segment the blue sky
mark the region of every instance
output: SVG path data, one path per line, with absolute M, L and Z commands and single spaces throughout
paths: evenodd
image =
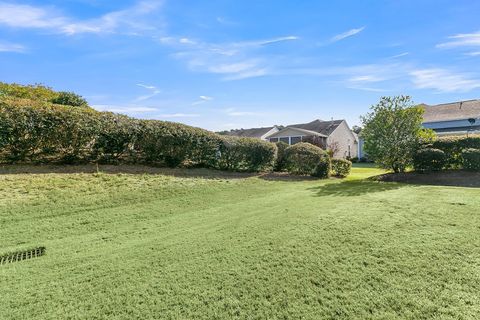
M 70 0 L 20 1 L 0 1 L 0 80 L 25 84 L 41 83 L 59 90 L 74 91 L 82 95 L 97 109 L 119 112 L 142 118 L 152 118 L 181 122 L 213 130 L 295 123 L 318 119 L 345 118 L 352 126 L 381 96 L 403 94 L 412 96 L 415 102 L 438 103 L 480 98 L 480 1 L 406 1 L 240 1 L 236 0 L 212 1 L 153 0 L 135 1 Z

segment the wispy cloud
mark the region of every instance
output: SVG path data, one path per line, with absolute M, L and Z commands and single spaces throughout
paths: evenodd
M 223 75 L 223 80 L 236 80 L 267 75 L 271 64 L 271 60 L 264 58 L 261 52 L 262 48 L 284 42 L 299 40 L 299 37 L 291 35 L 266 39 L 225 43 L 210 43 L 194 40 L 187 38 L 163 37 L 159 39 L 160 43 L 173 47 L 179 50 L 173 57 L 186 62 L 188 67 L 192 70 L 201 72 L 205 72 Z
M 202 95 L 203 96 L 199 96 L 199 100 L 196 101 L 192 103 L 192 107 L 193 106 L 205 103 L 209 101 L 213 100 L 213 97 Z
M 473 52 L 469 52 L 464 54 L 468 56 L 474 56 L 472 57 L 479 56 L 480 56 L 480 51 L 475 51 Z
M 374 84 L 388 80 L 388 77 L 377 72 L 370 66 L 369 70 L 371 74 L 355 75 L 347 79 L 347 83 L 346 87 L 350 89 L 354 89 L 358 90 L 374 92 L 384 92 L 389 91 L 381 88 L 372 87 Z
M 374 92 L 388 92 L 389 90 L 379 88 L 369 87 L 357 85 L 358 86 L 347 86 L 347 88 L 352 89 L 365 91 Z
M 362 27 L 349 30 L 340 34 L 334 36 L 329 40 L 332 42 L 336 42 L 344 39 L 355 35 L 361 32 L 365 29 L 365 26 Z
M 161 89 L 160 91 L 157 87 L 151 85 L 147 85 L 139 83 L 137 86 L 144 88 L 150 91 L 150 94 L 144 95 L 142 95 L 136 98 L 135 101 L 144 101 L 149 99 L 161 93 Z
M 24 53 L 27 51 L 26 47 L 20 44 L 13 43 L 0 41 L 0 52 L 9 52 Z
M 405 52 L 395 55 L 392 56 L 388 58 L 393 59 L 394 59 L 406 56 L 410 54 L 409 52 Z
M 0 2 L 0 24 L 15 28 L 45 29 L 58 33 L 69 35 L 84 33 L 114 33 L 118 32 L 132 34 L 154 28 L 146 23 L 140 18 L 157 10 L 161 5 L 163 1 L 142 1 L 127 9 L 111 12 L 97 18 L 85 20 L 78 20 L 68 16 L 60 12 L 55 7 L 37 6 Z
M 161 119 L 166 118 L 192 118 L 201 116 L 199 114 L 183 113 L 174 113 L 172 114 L 160 114 L 155 116 L 155 118 Z
M 425 69 L 415 70 L 410 73 L 413 78 L 412 80 L 415 86 L 420 89 L 433 89 L 439 92 L 466 92 L 480 88 L 480 79 L 473 78 L 470 74 L 462 73 L 455 73 L 448 70 L 437 68 L 432 69 Z
M 228 108 L 224 110 L 227 115 L 235 117 L 248 116 L 258 116 L 263 115 L 263 113 L 250 111 L 239 111 L 234 108 Z
M 96 105 L 92 105 L 93 108 L 99 111 L 108 111 L 117 113 L 128 114 L 133 114 L 146 113 L 158 111 L 158 109 L 150 107 L 136 106 L 126 106 L 110 105 L 106 105 L 98 104 Z
M 386 80 L 386 78 L 378 75 L 362 75 L 358 76 L 354 76 L 348 79 L 349 81 L 354 82 L 360 82 L 364 83 L 366 82 L 370 83 L 374 82 L 378 82 Z
M 480 31 L 478 31 L 473 33 L 459 34 L 448 37 L 451 40 L 446 42 L 442 43 L 436 45 L 437 48 L 443 48 L 466 47 L 473 47 L 480 46 Z

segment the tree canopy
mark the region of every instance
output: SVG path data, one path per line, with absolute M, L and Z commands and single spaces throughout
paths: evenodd
M 420 144 L 426 141 L 433 140 L 435 135 L 433 131 L 422 127 L 424 109 L 419 106 L 415 106 L 409 96 L 398 96 L 394 97 L 382 97 L 378 104 L 371 106 L 371 112 L 362 117 L 363 126 L 362 135 L 365 141 L 365 150 L 369 157 L 382 167 L 393 170 L 395 172 L 404 172 L 406 168 L 412 164 L 414 154 Z
M 25 102 L 31 101 L 36 104 L 41 103 L 50 103 L 75 107 L 89 107 L 87 102 L 84 98 L 77 94 L 72 92 L 66 92 L 62 91 L 58 92 L 49 87 L 40 84 L 30 85 L 23 85 L 12 83 L 6 83 L 0 82 L 0 100 L 17 100 Z

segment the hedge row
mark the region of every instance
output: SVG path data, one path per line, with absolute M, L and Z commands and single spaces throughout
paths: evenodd
M 421 172 L 430 171 L 438 171 L 444 169 L 457 169 L 480 170 L 480 136 L 463 137 L 452 136 L 454 137 L 441 137 L 432 144 L 423 146 L 415 153 L 413 161 L 414 169 Z
M 437 171 L 441 170 L 445 168 L 447 161 L 446 153 L 442 150 L 433 148 L 424 148 L 417 151 L 414 155 L 413 160 L 413 164 L 415 171 L 425 172 L 428 171 Z
M 475 135 L 470 137 L 460 136 L 453 136 L 439 137 L 431 146 L 432 148 L 441 150 L 445 153 L 446 159 L 446 168 L 452 169 L 461 168 L 463 165 L 463 159 L 462 154 L 463 150 L 468 149 L 480 149 L 480 135 Z
M 477 149 L 469 148 L 462 151 L 463 165 L 464 169 L 478 171 L 480 171 L 480 149 Z
M 256 171 L 271 170 L 274 165 L 277 149 L 274 144 L 254 139 L 224 137 L 205 130 L 180 124 L 155 120 L 140 120 L 117 114 L 106 112 L 99 112 L 89 108 L 76 108 L 53 104 L 49 102 L 15 98 L 0 100 L 0 162 L 67 163 L 89 162 L 110 163 L 141 163 L 174 167 L 181 165 L 209 167 L 239 171 Z

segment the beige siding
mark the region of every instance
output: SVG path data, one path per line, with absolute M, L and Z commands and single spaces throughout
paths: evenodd
M 343 121 L 330 135 L 327 140 L 327 144 L 331 144 L 335 142 L 338 143 L 338 151 L 334 154 L 334 158 L 346 158 L 348 155 L 349 145 L 350 147 L 350 157 L 357 157 L 358 147 L 356 142 L 355 137 L 352 133 L 346 121 Z

